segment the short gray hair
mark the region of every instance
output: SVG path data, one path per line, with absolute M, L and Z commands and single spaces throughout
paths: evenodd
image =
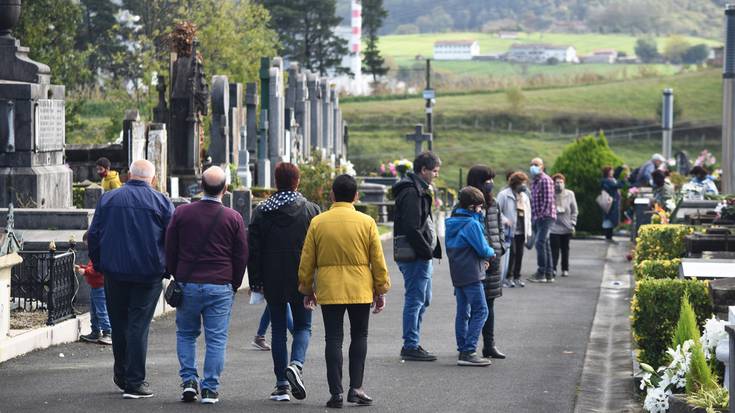
M 145 178 L 153 178 L 155 175 L 155 167 L 152 163 L 147 160 L 135 160 L 130 166 L 129 170 L 131 175 L 140 177 Z

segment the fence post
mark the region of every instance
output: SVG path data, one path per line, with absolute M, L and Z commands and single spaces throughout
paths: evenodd
M 45 272 L 44 277 L 48 279 L 49 285 L 47 296 L 47 325 L 53 325 L 55 306 L 54 299 L 55 286 L 54 283 L 55 281 L 53 272 L 56 247 L 55 242 L 51 241 L 49 244 L 48 258 L 47 265 L 41 266 Z

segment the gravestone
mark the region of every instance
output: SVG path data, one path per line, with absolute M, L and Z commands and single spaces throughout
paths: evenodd
M 104 192 L 103 188 L 96 184 L 92 184 L 84 189 L 84 209 L 95 209 L 99 200 Z
M 342 124 L 342 117 L 341 110 L 339 107 L 339 96 L 336 90 L 333 86 L 330 91 L 333 110 L 333 147 L 333 152 L 337 159 L 342 159 L 342 135 L 343 131 Z
M 138 110 L 133 109 L 126 111 L 123 123 L 123 144 L 124 164 L 126 168 L 136 160 L 146 159 L 147 146 L 146 138 L 145 123 L 140 121 L 140 116 Z
M 226 165 L 229 161 L 229 117 L 230 107 L 229 84 L 226 76 L 215 75 L 212 80 L 211 101 L 211 109 L 212 111 L 211 120 L 209 154 L 214 165 Z
M 677 167 L 677 171 L 680 175 L 685 176 L 689 175 L 690 167 L 690 162 L 686 152 L 682 151 L 676 152 L 675 158 Z
M 406 140 L 415 142 L 415 156 L 417 157 L 423 151 L 422 146 L 423 142 L 431 140 L 432 134 L 423 132 L 423 124 L 416 124 L 414 133 L 406 135 Z
M 288 160 L 285 156 L 286 152 L 285 115 L 285 104 L 283 72 L 283 60 L 279 57 L 274 57 L 269 73 L 269 77 L 270 85 L 269 90 L 268 147 L 271 170 L 271 179 L 273 182 L 273 174 L 277 163 Z
M 322 96 L 320 84 L 316 74 L 311 72 L 307 74 L 307 86 L 309 99 L 310 119 L 310 145 L 312 149 L 321 149 L 323 146 L 323 141 L 322 137 L 323 133 L 322 122 L 323 124 L 322 106 L 321 102 Z
M 334 119 L 331 98 L 331 93 L 328 80 L 325 76 L 320 81 L 320 86 L 322 97 L 322 142 L 321 147 L 326 150 L 327 157 L 333 154 L 333 123 Z
M 253 161 L 257 160 L 257 107 L 258 99 L 256 83 L 248 83 L 246 86 L 245 101 L 245 125 L 241 130 L 241 142 L 238 169 L 238 175 L 245 187 L 252 187 L 252 175 L 251 170 L 255 168 Z
M 168 193 L 168 179 L 167 140 L 167 134 L 166 125 L 162 123 L 151 123 L 149 127 L 147 153 L 147 159 L 154 165 L 156 173 L 156 189 L 164 193 Z
M 239 212 L 243 218 L 245 225 L 249 224 L 251 220 L 252 204 L 252 192 L 248 189 L 237 189 L 233 192 L 232 197 L 233 197 L 232 208 Z
M 310 135 L 311 131 L 310 123 L 311 119 L 310 114 L 310 110 L 309 97 L 306 77 L 303 71 L 299 70 L 296 74 L 295 91 L 295 120 L 298 126 L 299 139 L 300 143 L 299 148 L 302 159 L 308 159 L 310 155 L 311 143 Z
M 200 154 L 202 116 L 206 115 L 208 111 L 209 89 L 207 84 L 202 62 L 197 56 L 196 49 L 199 42 L 195 39 L 189 49 L 175 50 L 176 58 L 171 68 L 170 120 L 168 126 L 168 151 L 167 155 L 170 175 L 179 177 L 179 191 L 184 196 L 190 196 L 192 190 L 198 186 L 201 172 L 201 152 Z
M 68 208 L 72 206 L 72 171 L 64 162 L 65 134 L 65 87 L 61 85 L 52 85 L 50 69 L 47 65 L 33 61 L 28 57 L 29 49 L 20 45 L 20 41 L 9 34 L 17 23 L 21 12 L 21 6 L 19 2 L 4 2 L 0 21 L 0 206 L 12 203 L 17 207 L 36 208 Z
M 229 158 L 228 163 L 239 167 L 239 156 L 240 148 L 244 146 L 244 125 L 245 127 L 244 119 L 245 113 L 242 105 L 243 99 L 243 88 L 241 83 L 229 83 L 230 108 L 229 119 L 230 126 L 229 133 Z
M 269 116 L 270 94 L 270 59 L 266 57 L 262 57 L 259 71 L 261 88 L 260 101 L 261 111 L 258 132 L 258 146 L 257 154 L 258 160 L 256 174 L 258 186 L 262 188 L 269 188 L 271 181 L 271 168 L 269 156 Z
M 157 106 L 153 110 L 153 121 L 156 123 L 168 123 L 169 119 L 169 112 L 166 97 L 166 92 L 167 90 L 165 77 L 158 73 L 156 84 L 156 89 L 158 93 L 158 102 Z

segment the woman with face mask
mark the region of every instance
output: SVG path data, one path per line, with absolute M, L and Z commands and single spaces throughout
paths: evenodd
M 620 221 L 620 216 L 619 212 L 620 208 L 620 198 L 621 200 L 620 190 L 624 184 L 615 179 L 613 175 L 613 168 L 610 166 L 604 166 L 602 170 L 601 189 L 611 196 L 613 201 L 608 212 L 603 211 L 603 223 L 602 225 L 606 240 L 612 242 L 613 231 Z
M 521 267 L 525 245 L 529 244 L 532 234 L 530 198 L 527 194 L 527 188 L 528 176 L 523 172 L 512 172 L 507 175 L 508 186 L 498 193 L 497 200 L 502 217 L 506 238 L 506 247 L 511 251 L 503 256 L 503 267 L 504 287 L 512 288 L 525 286 L 521 279 Z
M 565 277 L 569 275 L 569 262 L 570 240 L 575 231 L 578 213 L 578 209 L 575 195 L 573 191 L 565 188 L 565 175 L 558 173 L 552 176 L 555 188 L 555 205 L 557 214 L 556 219 L 551 228 L 550 237 L 554 274 L 557 274 L 558 262 L 561 255 L 561 276 Z
M 504 235 L 500 211 L 497 203 L 492 194 L 495 174 L 492 169 L 484 165 L 475 165 L 468 171 L 467 180 L 467 185 L 479 189 L 483 194 L 485 201 L 483 208 L 484 216 L 484 230 L 488 243 L 496 253 L 485 273 L 483 284 L 488 310 L 488 317 L 482 329 L 483 340 L 484 344 L 482 354 L 484 358 L 491 358 L 502 359 L 507 357 L 496 348 L 494 337 L 494 301 L 502 295 L 502 284 L 500 268 L 500 260 L 505 251 Z

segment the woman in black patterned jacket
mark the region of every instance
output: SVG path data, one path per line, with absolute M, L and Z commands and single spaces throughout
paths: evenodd
M 500 257 L 505 253 L 504 244 L 504 234 L 502 230 L 501 217 L 497 203 L 493 196 L 493 180 L 495 173 L 490 167 L 483 165 L 475 165 L 469 171 L 467 177 L 467 185 L 477 188 L 484 194 L 485 200 L 484 210 L 485 214 L 485 235 L 490 245 L 496 252 L 495 258 L 491 261 L 485 275 L 484 286 L 489 313 L 482 331 L 484 345 L 482 355 L 486 357 L 501 359 L 507 357 L 496 348 L 494 337 L 494 301 L 502 295 L 502 284 L 500 268 Z

